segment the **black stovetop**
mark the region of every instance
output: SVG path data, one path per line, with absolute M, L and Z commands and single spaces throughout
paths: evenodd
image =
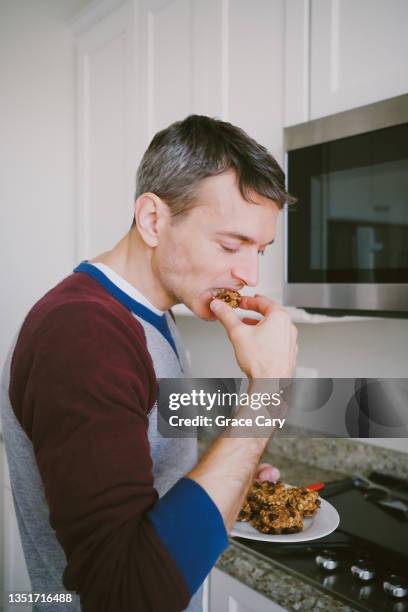
M 327 500 L 338 510 L 340 517 L 340 524 L 338 529 L 328 536 L 311 542 L 282 544 L 236 538 L 241 544 L 271 559 L 278 564 L 344 601 L 356 609 L 374 611 L 408 612 L 408 596 L 400 597 L 392 596 L 384 591 L 384 582 L 405 584 L 404 579 L 408 582 L 408 522 L 373 502 L 366 499 L 360 490 L 352 489 L 330 496 Z M 365 580 L 356 576 L 355 565 L 359 568 L 368 569 L 369 573 L 364 573 Z M 325 562 L 326 569 L 322 567 L 322 557 Z M 354 576 L 351 570 L 352 565 L 354 569 Z

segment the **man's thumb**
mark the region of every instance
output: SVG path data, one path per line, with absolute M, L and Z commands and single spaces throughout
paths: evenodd
M 234 313 L 233 309 L 221 300 L 217 299 L 213 299 L 210 303 L 210 308 L 217 318 L 223 325 L 226 329 L 228 333 L 231 333 L 232 329 L 237 326 L 242 324 L 238 316 Z

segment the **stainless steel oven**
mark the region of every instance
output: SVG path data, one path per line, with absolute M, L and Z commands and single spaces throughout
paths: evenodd
M 359 312 L 372 315 L 385 314 L 408 317 L 408 94 L 377 103 L 290 127 L 285 129 L 286 168 L 289 192 L 298 197 L 298 202 L 285 211 L 285 269 L 284 298 L 287 305 L 297 306 L 313 311 Z

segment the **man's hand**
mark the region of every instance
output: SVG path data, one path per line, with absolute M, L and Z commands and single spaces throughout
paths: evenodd
M 280 477 L 280 473 L 279 469 L 267 463 L 261 463 L 257 468 L 255 476 L 255 480 L 261 483 L 265 481 L 274 482 L 278 481 Z
M 257 296 L 252 297 L 242 296 L 239 308 L 255 311 L 263 315 L 263 319 L 257 322 L 253 319 L 245 319 L 241 321 L 233 310 L 226 304 L 220 300 L 214 299 L 210 304 L 210 308 L 225 328 L 233 346 L 238 364 L 244 373 L 250 378 L 290 378 L 293 374 L 297 351 L 297 330 L 286 310 L 265 296 Z
M 242 370 L 250 378 L 249 393 L 253 392 L 255 388 L 269 386 L 263 382 L 258 386 L 256 379 L 267 379 L 290 378 L 293 373 L 297 349 L 296 341 L 297 332 L 287 312 L 275 303 L 263 296 L 241 297 L 240 307 L 263 314 L 263 319 L 258 322 L 247 320 L 241 321 L 229 306 L 220 300 L 214 299 L 210 305 L 217 318 L 224 326 L 233 345 L 238 363 Z M 278 470 L 267 464 L 262 464 L 256 468 L 274 428 L 270 427 L 262 437 L 250 437 L 243 439 L 231 436 L 228 430 L 216 439 L 197 464 L 187 475 L 205 489 L 218 508 L 223 518 L 227 531 L 232 529 L 248 490 L 254 478 L 261 481 L 268 480 L 275 481 L 279 476 Z M 240 411 L 248 408 L 240 406 Z M 277 408 L 282 411 L 282 405 Z

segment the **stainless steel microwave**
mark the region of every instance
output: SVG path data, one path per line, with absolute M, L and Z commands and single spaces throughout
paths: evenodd
M 298 202 L 285 210 L 285 263 L 284 296 L 285 304 L 304 308 L 316 312 L 346 313 L 352 311 L 366 314 L 408 317 L 408 94 L 373 104 L 290 127 L 285 129 L 285 161 L 288 191 L 298 198 Z

